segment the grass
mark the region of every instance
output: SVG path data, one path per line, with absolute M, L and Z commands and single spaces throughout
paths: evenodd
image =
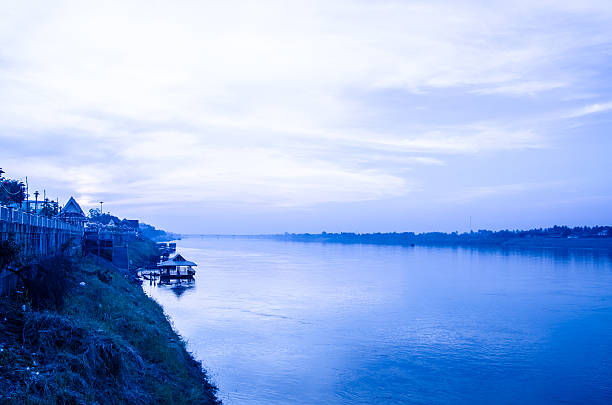
M 129 242 L 129 254 L 132 268 L 138 268 L 156 264 L 159 257 L 159 251 L 156 243 L 147 238 L 141 238 Z
M 85 258 L 71 264 L 70 286 L 62 300 L 49 306 L 33 305 L 26 292 L 0 301 L 0 403 L 53 404 L 57 403 L 74 404 L 218 404 L 215 387 L 210 383 L 204 370 L 186 349 L 185 343 L 174 331 L 160 306 L 144 294 L 139 286 L 130 283 L 126 277 L 109 266 Z

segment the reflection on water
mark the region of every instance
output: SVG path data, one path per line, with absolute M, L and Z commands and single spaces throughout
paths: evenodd
M 176 284 L 171 287 L 171 291 L 174 293 L 177 298 L 180 298 L 183 294 L 189 290 L 193 289 L 196 285 L 193 283 L 187 284 L 183 283 L 180 283 Z
M 179 251 L 199 265 L 195 283 L 161 287 L 145 284 L 143 288 L 164 306 L 177 328 L 212 375 L 226 404 L 286 404 L 527 403 L 608 403 L 612 402 L 612 261 L 608 251 L 515 250 L 347 245 L 234 239 L 189 239 L 179 242 Z

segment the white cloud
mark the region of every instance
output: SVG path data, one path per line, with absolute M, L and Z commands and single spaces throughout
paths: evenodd
M 468 187 L 448 196 L 442 198 L 441 201 L 455 203 L 463 203 L 483 199 L 487 199 L 498 196 L 509 196 L 532 192 L 538 190 L 549 190 L 563 186 L 566 182 L 558 181 L 552 182 L 534 182 L 526 183 L 504 184 Z
M 567 118 L 576 118 L 585 116 L 597 113 L 604 112 L 612 110 L 612 102 L 607 102 L 603 103 L 598 103 L 589 105 L 575 110 L 564 116 Z
M 498 94 L 521 95 L 535 95 L 541 92 L 561 88 L 567 86 L 567 83 L 561 82 L 548 82 L 545 80 L 539 80 L 537 81 L 528 81 L 512 83 L 491 87 L 487 88 L 487 87 L 477 89 L 473 91 L 478 94 Z
M 17 142 L 25 155 L 43 141 L 59 147 L 42 161 L 11 159 L 7 152 L 0 150 L 0 158 L 14 164 L 13 171 L 36 172 L 40 178 L 64 177 L 82 197 L 114 192 L 119 186 L 129 188 L 131 197 L 115 197 L 127 203 L 142 198 L 170 201 L 174 199 L 243 199 L 249 203 L 310 204 L 329 201 L 352 201 L 395 197 L 419 189 L 420 180 L 401 170 L 417 166 L 443 166 L 448 154 L 476 154 L 544 147 L 548 143 L 535 125 L 521 126 L 515 119 L 486 117 L 469 122 L 448 123 L 443 116 L 399 128 L 385 123 L 370 110 L 369 92 L 396 90 L 417 95 L 447 89 L 466 92 L 468 98 L 489 95 L 536 96 L 553 89 L 571 90 L 582 77 L 570 75 L 558 64 L 578 49 L 609 42 L 610 30 L 600 19 L 611 11 L 596 2 L 581 6 L 563 3 L 483 6 L 440 2 L 353 1 L 269 2 L 97 2 L 12 3 L 0 21 L 0 140 Z M 569 12 L 594 23 L 589 33 L 563 24 Z M 611 108 L 607 103 L 580 110 L 581 116 Z M 69 144 L 54 143 L 54 139 L 70 138 Z

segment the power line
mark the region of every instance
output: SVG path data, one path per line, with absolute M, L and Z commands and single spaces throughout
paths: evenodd
M 14 193 L 6 189 L 6 188 L 3 182 L 0 182 L 0 184 L 6 193 L 10 194 L 11 195 L 19 195 L 23 190 L 16 192 L 14 192 Z

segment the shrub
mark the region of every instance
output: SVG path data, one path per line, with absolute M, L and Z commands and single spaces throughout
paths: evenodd
M 71 260 L 62 256 L 55 256 L 43 260 L 36 264 L 31 264 L 20 269 L 17 273 L 21 279 L 26 289 L 26 291 L 33 307 L 39 309 L 59 309 L 63 305 L 66 293 L 75 283 L 73 275 L 75 266 Z
M 17 261 L 20 253 L 20 249 L 13 239 L 7 239 L 9 240 L 0 241 L 0 271 L 6 268 L 11 264 Z

